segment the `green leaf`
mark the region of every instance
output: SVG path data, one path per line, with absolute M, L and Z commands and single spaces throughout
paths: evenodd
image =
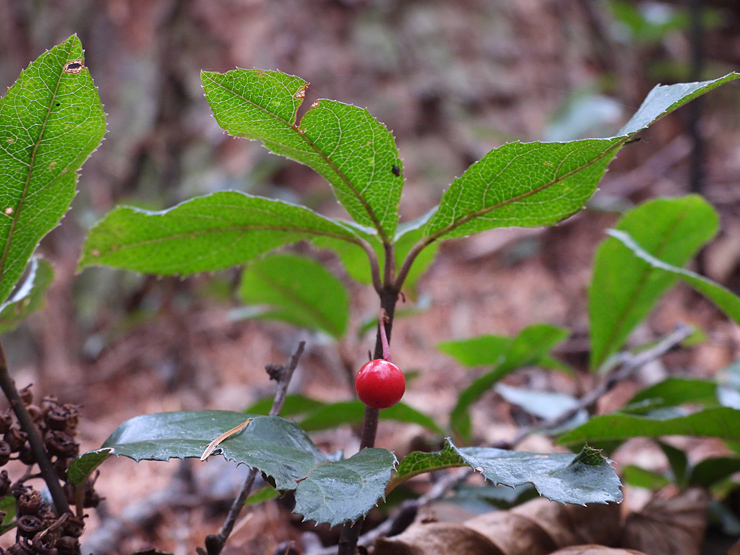
M 333 526 L 348 521 L 354 521 L 366 514 L 377 504 L 378 500 L 385 497 L 385 489 L 397 462 L 394 454 L 385 449 L 369 448 L 360 451 L 349 459 L 331 462 L 317 467 L 308 473 L 305 480 L 301 481 L 296 491 L 296 506 L 294 511 L 304 515 L 304 519 L 322 523 L 327 523 Z
M 541 495 L 553 501 L 576 504 L 620 502 L 622 498 L 620 489 L 621 483 L 607 460 L 602 457 L 599 451 L 585 446 L 579 454 L 556 454 L 528 453 L 490 448 L 475 447 L 457 448 L 453 445 L 453 449 L 459 454 L 464 461 L 496 485 L 500 484 L 513 487 L 528 483 L 532 483 Z
M 620 131 L 618 135 L 631 135 L 647 127 L 657 120 L 701 95 L 706 93 L 723 84 L 739 78 L 740 73 L 734 72 L 717 79 L 701 82 L 682 83 L 671 85 L 659 85 L 653 88 L 646 98 L 637 112 Z
M 280 497 L 280 492 L 274 488 L 270 485 L 266 485 L 251 494 L 245 501 L 245 506 L 250 506 L 259 504 Z
M 471 367 L 499 364 L 502 361 L 510 347 L 512 342 L 512 338 L 503 336 L 485 335 L 468 339 L 449 341 L 440 343 L 436 346 L 441 352 L 455 358 L 461 365 Z
M 82 485 L 91 474 L 113 453 L 113 449 L 109 448 L 101 448 L 101 449 L 90 451 L 71 462 L 67 471 L 67 482 L 75 486 Z
M 642 414 L 659 408 L 674 407 L 690 403 L 698 403 L 705 407 L 718 405 L 716 390 L 717 386 L 716 382 L 710 380 L 670 377 L 638 392 L 621 411 L 636 414 Z
M 687 487 L 685 480 L 690 471 L 690 464 L 686 453 L 682 450 L 662 441 L 657 441 L 658 446 L 660 447 L 668 461 L 676 483 L 680 487 Z
M 214 271 L 245 263 L 280 246 L 318 235 L 327 236 L 352 242 L 359 242 L 358 238 L 346 228 L 303 207 L 275 200 L 251 196 L 233 190 L 193 199 L 168 210 L 153 212 L 130 207 L 117 207 L 91 230 L 83 248 L 80 269 L 93 265 L 105 265 L 161 275 L 177 274 L 186 275 L 207 271 Z
M 740 471 L 740 458 L 732 457 L 715 457 L 713 458 L 705 459 L 696 464 L 691 471 L 688 481 L 688 487 L 700 487 L 709 488 L 714 484 L 731 476 Z
M 724 407 L 706 409 L 689 415 L 672 417 L 665 419 L 618 413 L 593 417 L 589 422 L 564 434 L 556 442 L 560 444 L 578 444 L 586 441 L 621 440 L 637 437 L 658 437 L 668 435 L 680 435 L 702 437 L 715 437 L 727 440 L 740 440 L 740 411 Z
M 610 161 L 626 139 L 622 138 L 582 140 L 564 143 L 510 143 L 493 150 L 468 168 L 459 178 L 455 179 L 441 199 L 439 208 L 425 229 L 425 234 L 430 240 L 454 238 L 502 227 L 535 227 L 557 223 L 578 211 L 593 194 Z
M 661 489 L 670 484 L 670 480 L 661 474 L 657 472 L 633 465 L 625 465 L 622 471 L 624 481 L 626 485 L 643 488 L 655 491 Z
M 299 394 L 292 394 L 286 396 L 281 412 L 281 416 L 285 417 L 308 412 L 316 409 L 326 404 Z M 246 413 L 260 415 L 268 415 L 274 401 L 273 397 L 269 397 L 260 400 L 248 407 L 244 412 Z
M 498 381 L 515 370 L 526 366 L 535 365 L 556 345 L 567 337 L 568 330 L 545 324 L 537 324 L 524 329 L 514 339 L 509 339 L 510 343 L 494 370 L 483 375 L 478 378 L 460 394 L 458 401 L 450 415 L 450 424 L 452 429 L 465 440 L 469 440 L 471 432 L 471 422 L 468 409 L 476 401 Z M 448 342 L 447 347 L 470 360 L 483 360 L 484 356 L 494 359 L 499 353 L 501 342 L 489 336 L 482 342 L 476 337 L 471 344 L 465 345 L 462 341 L 452 347 Z M 482 354 L 471 354 L 473 349 L 482 343 L 487 344 L 490 348 L 486 355 Z
M 720 85 L 740 77 L 740 73 L 733 73 L 712 81 L 655 87 L 638 111 L 617 136 L 603 139 L 590 139 L 561 143 L 510 143 L 493 150 L 466 170 L 462 176 L 454 180 L 442 198 L 439 209 L 426 228 L 426 236 L 420 248 L 439 239 L 449 239 L 500 227 L 532 227 L 553 224 L 578 211 L 593 193 L 609 162 L 630 137 L 677 108 Z
M 616 239 L 632 251 L 635 256 L 659 272 L 672 277 L 678 277 L 711 300 L 716 306 L 737 323 L 740 323 L 740 298 L 726 288 L 700 275 L 688 270 L 674 266 L 652 255 L 640 246 L 637 241 L 627 233 L 616 230 L 609 230 L 608 234 Z
M 311 167 L 330 182 L 340 203 L 358 223 L 376 229 L 386 244 L 395 236 L 401 192 L 403 186 L 402 165 L 392 134 L 365 109 L 325 99 L 315 102 L 297 124 L 297 112 L 309 84 L 297 77 L 274 71 L 236 69 L 226 73 L 202 72 L 202 82 L 207 98 L 219 125 L 232 135 L 262 141 L 267 148 Z
M 649 313 L 657 301 L 677 281 L 675 275 L 657 270 L 645 260 L 636 259 L 633 253 L 616 238 L 608 238 L 599 246 L 595 259 L 594 273 L 589 291 L 590 330 L 592 347 L 591 356 L 591 367 L 596 370 L 621 347 L 629 334 Z M 675 199 L 659 199 L 644 203 L 624 216 L 617 226 L 618 230 L 631 234 L 648 252 L 670 264 L 683 265 L 713 236 L 717 228 L 718 219 L 715 210 L 700 197 L 693 195 Z
M 60 222 L 74 197 L 79 168 L 98 146 L 105 132 L 105 115 L 89 71 L 84 65 L 84 53 L 79 39 L 74 35 L 33 61 L 0 101 L 0 239 L 0 304 L 6 300 L 23 273 L 40 240 Z M 70 71 L 66 64 L 76 62 Z
M 307 431 L 318 431 L 344 425 L 360 424 L 364 418 L 365 405 L 359 401 L 348 401 L 323 405 L 310 412 L 300 423 L 301 428 Z M 380 420 L 394 421 L 419 425 L 437 434 L 442 435 L 443 431 L 432 418 L 403 403 L 398 403 L 392 407 L 380 411 Z
M 248 427 L 219 443 L 218 448 L 225 458 L 255 468 L 271 477 L 279 490 L 296 490 L 297 509 L 307 518 L 322 523 L 336 524 L 348 520 L 354 520 L 369 511 L 384 494 L 385 488 L 396 462 L 395 456 L 389 451 L 382 449 L 367 449 L 349 459 L 339 461 L 320 452 L 304 432 L 294 423 L 278 417 L 252 416 Z M 206 447 L 213 439 L 243 423 L 249 416 L 239 412 L 221 411 L 203 411 L 199 412 L 175 412 L 138 416 L 122 424 L 105 442 L 102 449 L 85 453 L 74 462 L 74 477 L 79 483 L 109 455 L 126 456 L 137 461 L 146 460 L 166 461 L 172 458 L 200 457 Z
M 0 304 L 0 332 L 5 332 L 14 328 L 31 313 L 43 308 L 45 292 L 52 283 L 54 276 L 54 269 L 48 261 L 32 256 L 25 276 L 17 286 L 5 303 Z
M 445 445 L 442 451 L 428 453 L 422 452 L 413 452 L 406 456 L 400 463 L 392 480 L 388 485 L 388 491 L 395 489 L 398 485 L 411 478 L 421 474 L 428 473 L 451 468 L 455 468 L 465 466 L 465 462 L 459 454 L 451 446 L 449 440 Z
M 244 270 L 239 291 L 240 297 L 245 304 L 252 305 L 264 304 L 270 306 L 258 317 L 281 320 L 310 330 L 322 330 L 337 339 L 344 335 L 349 318 L 349 296 L 342 283 L 329 272 L 324 266 L 313 260 L 293 255 L 283 254 L 270 256 L 252 263 Z

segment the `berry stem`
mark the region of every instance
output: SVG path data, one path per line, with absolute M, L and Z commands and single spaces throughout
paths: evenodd
M 380 300 L 381 308 L 374 354 L 375 359 L 383 358 L 390 362 L 390 341 L 394 314 L 399 295 L 398 289 L 391 285 L 386 285 L 380 292 Z M 343 527 L 338 545 L 338 555 L 356 555 L 357 542 L 362 524 L 363 518 L 354 523 L 346 523 Z M 379 410 L 366 406 L 364 416 L 360 445 L 360 449 L 374 447 L 379 417 Z

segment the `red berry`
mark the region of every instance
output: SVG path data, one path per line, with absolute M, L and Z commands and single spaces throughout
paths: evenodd
M 382 409 L 392 407 L 401 399 L 405 391 L 405 377 L 398 367 L 392 363 L 382 359 L 376 359 L 365 364 L 358 373 L 355 380 L 356 391 L 361 401 L 371 408 Z

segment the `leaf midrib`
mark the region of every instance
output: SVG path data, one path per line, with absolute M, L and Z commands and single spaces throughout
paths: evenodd
M 390 242 L 375 212 L 345 173 L 341 171 L 325 153 L 317 147 L 313 141 L 307 137 L 305 131 L 300 128 L 299 121 L 293 124 L 286 120 L 233 90 L 228 88 L 212 78 L 210 73 L 204 73 L 210 79 L 211 83 L 232 94 L 277 120 L 281 122 L 297 134 L 308 146 L 315 153 L 325 162 L 347 187 L 359 202 L 370 218 L 379 234 L 384 244 L 389 244 Z M 284 146 L 288 146 L 271 139 L 270 142 Z
M 0 289 L 2 286 L 5 275 L 5 269 L 15 229 L 21 215 L 31 182 L 39 147 L 42 141 L 47 125 L 64 73 L 63 68 L 59 74 L 57 82 L 51 96 L 49 106 L 47 110 L 38 136 L 34 144 L 27 170 L 25 183 L 18 203 L 14 210 L 13 216 L 5 245 L 0 260 Z M 66 59 L 69 59 L 72 46 L 73 45 L 69 43 Z M 17 102 L 17 94 L 15 98 Z

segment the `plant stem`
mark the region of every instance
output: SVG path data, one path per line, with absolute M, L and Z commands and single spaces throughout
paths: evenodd
M 17 418 L 22 431 L 26 433 L 32 453 L 39 467 L 41 475 L 49 489 L 58 517 L 70 511 L 69 503 L 47 453 L 42 439 L 26 407 L 21 398 L 14 381 L 10 375 L 2 343 L 0 343 L 0 386 Z
M 258 471 L 256 468 L 251 468 L 237 496 L 234 500 L 225 521 L 217 535 L 209 535 L 206 539 L 206 551 L 208 555 L 217 555 L 221 553 L 226 541 L 233 530 L 236 521 L 249 495 Z M 291 357 L 287 366 L 279 368 L 280 372 L 274 373 L 275 367 L 268 364 L 267 369 L 271 379 L 276 379 L 277 385 L 273 403 L 268 416 L 278 416 L 284 404 L 289 384 L 305 346 L 305 341 L 301 341 Z
M 384 358 L 384 334 L 386 341 L 386 347 L 390 343 L 393 320 L 399 293 L 399 289 L 391 285 L 386 285 L 380 292 L 381 314 L 385 314 L 385 318 L 381 318 L 379 322 L 374 353 L 374 359 Z M 357 543 L 363 519 L 359 519 L 356 523 L 346 523 L 341 532 L 337 555 L 355 555 Z M 374 447 L 379 417 L 379 410 L 366 406 L 363 421 L 363 425 L 360 444 L 360 449 Z M 381 333 L 380 325 L 384 325 L 385 334 Z

